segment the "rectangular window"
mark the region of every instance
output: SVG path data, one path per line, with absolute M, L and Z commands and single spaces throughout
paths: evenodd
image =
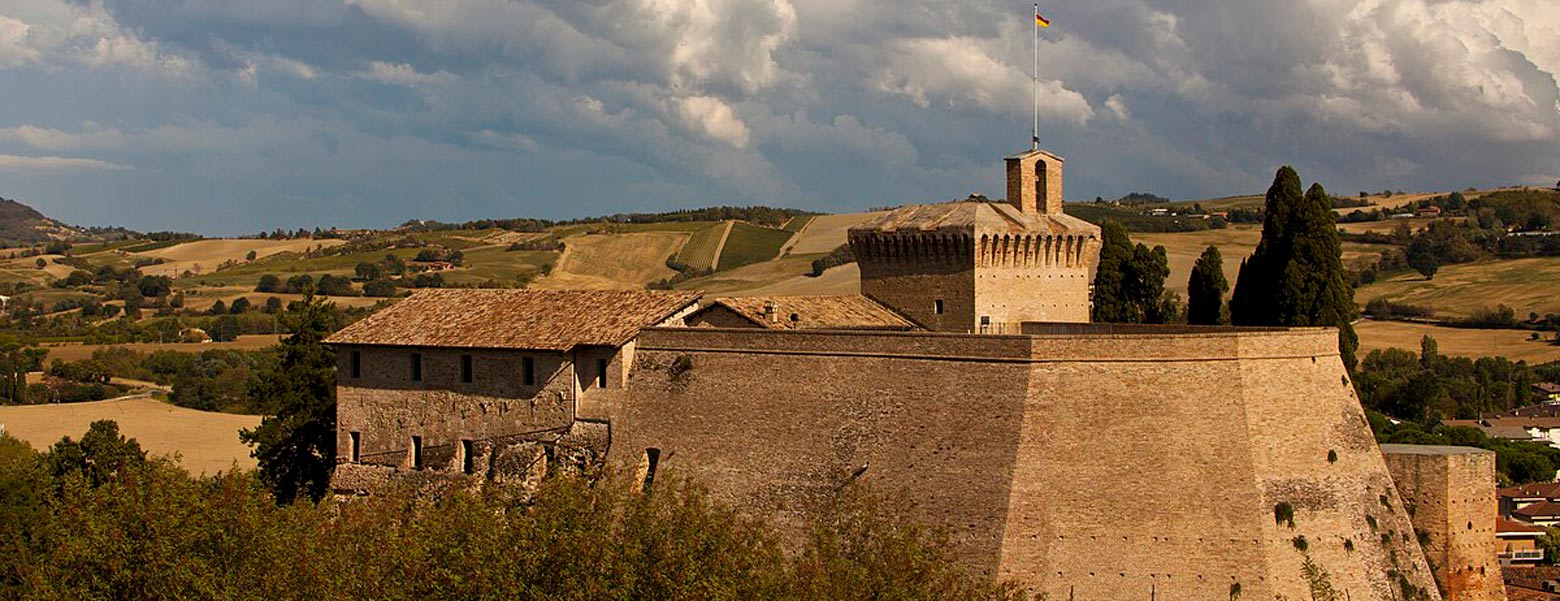
M 938 315 L 944 314 L 945 309 L 944 302 L 941 298 L 934 301 L 934 313 Z
M 607 359 L 597 359 L 597 384 L 598 388 L 606 389 L 607 385 L 607 373 L 608 363 Z
M 422 355 L 419 353 L 412 353 L 410 359 L 410 375 L 412 381 L 422 381 Z
M 361 355 L 359 351 L 351 351 L 349 357 L 349 369 L 350 377 L 354 379 L 361 377 Z
M 423 441 L 421 436 L 413 436 L 411 449 L 413 469 L 419 470 L 423 469 Z
M 531 386 L 535 385 L 535 366 L 533 357 L 524 357 L 522 360 L 523 384 L 527 386 Z
M 475 466 L 473 454 L 474 446 L 472 440 L 462 440 L 461 444 L 463 468 L 463 473 L 470 474 L 474 473 Z
M 355 431 L 350 433 L 350 461 L 353 463 L 360 463 L 360 433 Z
M 471 355 L 460 355 L 460 378 L 462 383 L 473 383 L 473 359 Z

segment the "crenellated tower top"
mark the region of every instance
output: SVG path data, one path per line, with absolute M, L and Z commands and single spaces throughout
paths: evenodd
M 1100 249 L 1100 228 L 1064 213 L 1061 200 L 1062 158 L 1042 150 L 1032 150 L 1007 158 L 1008 202 L 961 201 L 937 204 L 907 205 L 849 231 L 848 241 L 861 270 L 862 293 L 914 320 L 923 327 L 943 331 L 1016 333 L 1021 322 L 1088 322 L 1090 313 L 1090 285 Z

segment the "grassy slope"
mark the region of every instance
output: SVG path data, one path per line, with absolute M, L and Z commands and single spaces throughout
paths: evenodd
M 714 268 L 717 263 L 720 243 L 727 230 L 732 226 L 732 222 L 722 222 L 693 233 L 678 254 L 678 261 L 697 269 Z
M 647 231 L 624 234 L 575 236 L 565 239 L 567 249 L 550 276 L 537 280 L 533 285 L 541 288 L 564 289 L 572 288 L 589 289 L 639 289 L 651 282 L 670 277 L 676 273 L 666 266 L 666 259 L 677 254 L 688 238 L 689 234 L 663 231 Z
M 747 265 L 771 260 L 777 257 L 782 246 L 792 237 L 793 233 L 785 230 L 756 226 L 742 222 L 733 223 L 731 232 L 719 259 L 718 270 L 723 271 Z
M 1460 264 L 1442 267 L 1432 280 L 1426 280 L 1416 273 L 1401 274 L 1382 282 L 1360 288 L 1356 293 L 1356 300 L 1362 304 L 1371 299 L 1384 298 L 1434 308 L 1439 316 L 1465 316 L 1478 308 L 1505 304 L 1515 309 L 1519 317 L 1525 318 L 1528 312 L 1560 313 L 1560 256 Z

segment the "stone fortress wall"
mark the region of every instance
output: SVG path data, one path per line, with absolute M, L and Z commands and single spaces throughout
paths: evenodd
M 1381 446 L 1388 467 L 1412 517 L 1416 534 L 1424 536 L 1427 558 L 1448 601 L 1488 601 L 1506 599 L 1497 553 L 1498 547 L 1495 532 L 1497 513 L 1495 452 L 1465 447 L 1390 444 Z
M 916 333 L 768 332 L 710 329 L 653 329 L 642 332 L 631 371 L 632 390 L 591 410 L 613 425 L 609 464 L 637 466 L 652 448 L 662 467 L 699 479 L 722 497 L 795 526 L 809 505 L 851 482 L 912 499 L 922 519 L 946 527 L 970 566 L 997 577 L 1018 579 L 1053 598 L 1310 599 L 1314 587 L 1330 587 L 1351 599 L 1396 599 L 1406 585 L 1437 599 L 1432 577 L 1337 353 L 1334 330 L 1245 331 L 1169 328 L 1125 334 L 1119 327 L 1072 324 L 1066 332 L 1011 336 Z
M 606 451 L 606 440 L 577 441 L 583 430 L 576 422 L 576 407 L 584 398 L 605 393 L 597 384 L 597 359 L 608 361 L 607 391 L 624 387 L 628 362 L 632 362 L 632 344 L 623 353 L 615 349 L 585 349 L 574 353 L 450 348 L 409 348 L 338 344 L 337 429 L 337 467 L 332 486 L 341 490 L 376 490 L 392 477 L 414 475 L 425 481 L 469 474 L 483 475 L 496 480 L 539 478 L 545 473 L 544 458 L 556 462 L 560 443 L 565 455 Z M 471 382 L 461 381 L 461 356 L 471 357 Z M 421 380 L 413 380 L 412 355 L 421 356 Z M 533 384 L 524 383 L 524 360 L 532 362 Z M 352 377 L 354 352 L 357 356 L 357 377 Z

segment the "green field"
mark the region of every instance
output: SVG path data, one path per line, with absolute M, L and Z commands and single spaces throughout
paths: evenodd
M 696 269 L 712 269 L 716 266 L 721 242 L 732 222 L 722 222 L 693 233 L 678 253 L 677 260 Z
M 1415 273 L 1402 274 L 1381 282 L 1359 288 L 1354 297 L 1362 306 L 1371 299 L 1384 298 L 1399 302 L 1434 308 L 1438 317 L 1465 317 L 1478 308 L 1492 308 L 1499 304 L 1504 304 L 1514 309 L 1519 318 L 1525 319 L 1530 311 L 1542 314 L 1560 313 L 1560 257 L 1549 257 L 1471 263 L 1443 266 L 1430 281 Z
M 776 259 L 782 246 L 792 237 L 793 233 L 785 230 L 755 226 L 744 222 L 737 222 L 732 225 L 732 229 L 718 262 L 718 270 L 723 271 L 751 264 Z
M 463 268 L 443 273 L 444 280 L 451 283 L 481 283 L 490 279 L 502 283 L 516 283 L 529 280 L 540 273 L 542 265 L 557 262 L 560 253 L 541 251 L 508 251 L 500 247 L 490 247 L 464 252 Z

